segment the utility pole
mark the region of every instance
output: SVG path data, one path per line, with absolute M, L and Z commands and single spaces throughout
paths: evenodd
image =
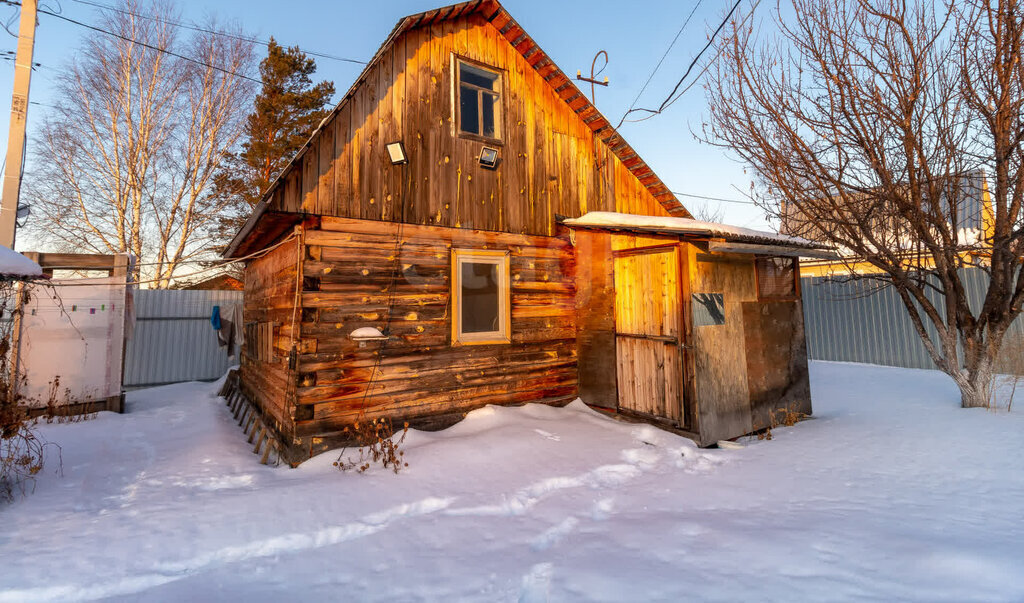
M 22 0 L 18 42 L 15 60 L 15 72 L 5 172 L 0 203 L 0 244 L 13 250 L 15 239 L 15 231 L 22 176 L 28 102 L 30 81 L 32 69 L 37 11 L 37 0 Z

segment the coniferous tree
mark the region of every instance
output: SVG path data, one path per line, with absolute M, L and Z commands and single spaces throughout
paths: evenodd
M 277 175 L 287 164 L 329 112 L 329 106 L 335 90 L 332 81 L 323 81 L 314 85 L 311 78 L 316 70 L 316 63 L 296 46 L 285 48 L 271 38 L 267 48 L 268 52 L 260 65 L 262 88 L 254 102 L 254 110 L 247 118 L 244 140 L 239 151 L 232 156 L 218 174 L 215 194 L 228 200 L 233 210 L 224 217 L 222 229 L 224 235 L 229 238 L 235 234 Z

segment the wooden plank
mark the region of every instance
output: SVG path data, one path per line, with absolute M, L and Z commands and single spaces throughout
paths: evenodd
M 321 214 L 332 213 L 335 203 L 334 199 L 335 191 L 334 173 L 335 153 L 335 137 L 336 127 L 332 120 L 323 126 L 323 131 L 319 139 L 318 147 L 319 169 L 318 167 L 317 201 L 314 213 Z
M 334 119 L 335 139 L 334 186 L 335 190 L 331 205 L 323 211 L 327 215 L 356 216 L 358 209 L 355 203 L 355 193 L 352 180 L 353 169 L 352 160 L 352 155 L 355 145 L 352 141 L 352 104 L 348 103 L 340 110 Z
M 28 252 L 24 254 L 37 262 L 43 270 L 64 269 L 98 270 L 113 271 L 115 266 L 116 255 L 98 254 L 62 253 L 40 252 Z
M 384 140 L 384 144 L 395 141 L 402 141 L 408 151 L 408 143 L 404 126 L 405 120 L 404 108 L 405 104 L 406 68 L 406 46 L 408 37 L 402 37 L 396 41 L 390 57 L 392 64 L 392 75 L 391 88 L 389 92 L 391 120 L 389 126 L 390 133 Z M 408 170 L 407 166 L 391 166 L 389 183 L 390 193 L 392 197 L 389 201 L 391 207 L 390 214 L 391 220 L 400 222 L 405 220 L 406 206 L 405 196 L 407 187 Z
M 431 166 L 425 137 L 427 125 L 424 115 L 425 87 L 429 80 L 429 63 L 430 47 L 427 41 L 427 30 L 417 28 L 406 35 L 405 97 L 403 122 L 404 140 L 410 163 L 403 169 L 408 179 L 408 185 L 405 191 L 405 206 L 404 221 L 408 223 L 421 224 L 427 223 L 430 213 L 425 191 L 429 171 Z
M 319 188 L 319 145 L 315 141 L 306 151 L 299 161 L 302 170 L 300 199 L 299 206 L 302 213 L 316 213 L 319 208 L 317 197 Z
M 732 253 L 753 254 L 765 256 L 798 257 L 809 257 L 827 259 L 837 259 L 838 255 L 834 252 L 825 250 L 816 250 L 777 245 L 745 243 L 718 241 L 708 241 L 708 251 L 715 253 Z

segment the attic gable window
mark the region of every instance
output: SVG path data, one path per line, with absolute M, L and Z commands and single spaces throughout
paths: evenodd
M 452 250 L 452 341 L 456 344 L 490 344 L 510 342 L 510 308 L 509 253 L 504 251 L 482 250 Z
M 460 134 L 474 136 L 493 141 L 501 138 L 501 106 L 502 80 L 500 72 L 456 59 L 458 121 Z

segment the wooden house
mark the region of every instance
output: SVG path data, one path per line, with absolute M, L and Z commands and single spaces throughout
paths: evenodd
M 497 1 L 474 0 L 401 19 L 346 95 L 276 181 L 228 248 L 227 257 L 246 258 L 244 315 L 246 338 L 239 375 L 240 393 L 253 404 L 256 420 L 280 444 L 282 458 L 293 464 L 339 443 L 347 424 L 380 416 L 424 426 L 443 426 L 486 404 L 565 403 L 579 396 L 588 404 L 664 423 L 708 444 L 766 427 L 772 410 L 784 406 L 809 414 L 810 404 L 796 256 L 815 246 L 807 241 L 697 222 L 623 138 Z

